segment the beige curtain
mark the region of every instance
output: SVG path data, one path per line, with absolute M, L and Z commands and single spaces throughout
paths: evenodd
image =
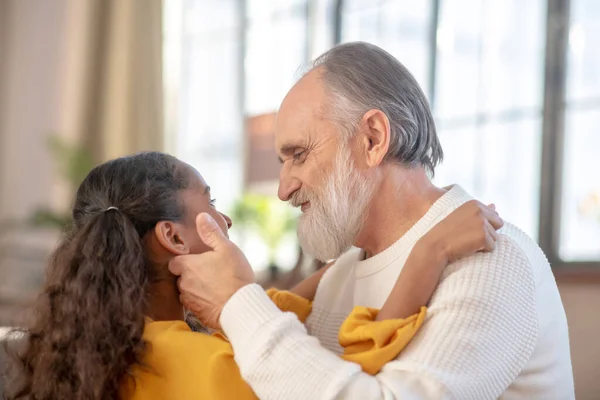
M 77 121 L 82 139 L 93 151 L 98 162 L 139 151 L 163 149 L 162 43 L 162 0 L 87 0 L 83 2 L 72 2 L 72 14 L 73 28 L 71 35 L 74 63 L 73 70 L 84 69 L 80 73 L 73 71 L 80 79 L 81 85 L 77 85 L 80 93 L 73 97 L 72 110 L 80 109 L 70 115 Z
M 57 230 L 15 228 L 15 222 L 26 221 L 39 206 L 64 211 L 72 203 L 73 193 L 65 184 L 48 149 L 48 138 L 58 136 L 71 143 L 86 143 L 93 152 L 97 162 L 143 150 L 163 149 L 162 76 L 162 0 L 0 0 L 0 278 L 0 326 L 16 324 L 20 308 L 34 298 L 42 279 L 46 256 L 55 245 L 58 235 Z

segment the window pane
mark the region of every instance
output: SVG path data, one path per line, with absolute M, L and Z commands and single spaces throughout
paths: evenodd
M 475 0 L 441 0 L 437 37 L 436 93 L 434 113 L 446 155 L 446 159 L 436 180 L 441 184 L 459 183 L 479 200 L 496 203 L 503 218 L 519 227 L 535 239 L 538 235 L 541 135 L 541 123 L 543 92 L 546 0 L 537 0 L 522 2 L 518 0 L 497 1 Z M 465 127 L 472 131 L 473 138 L 468 141 L 455 133 Z
M 293 85 L 297 77 L 297 72 L 307 61 L 307 1 L 303 0 L 270 2 L 262 0 L 247 0 L 248 24 L 246 42 L 245 72 L 246 76 L 246 115 L 258 115 L 273 112 L 277 110 L 286 93 Z
M 600 166 L 598 151 L 600 147 L 600 54 L 597 43 L 600 33 L 600 3 L 595 0 L 571 0 L 569 43 L 567 55 L 567 77 L 565 129 L 561 202 L 559 256 L 566 261 L 600 261 L 600 180 L 598 173 Z
M 445 154 L 445 160 L 436 172 L 435 182 L 442 186 L 457 183 L 476 198 L 484 202 L 496 204 L 500 213 L 504 219 L 516 225 L 533 238 L 537 238 L 540 173 L 540 159 L 541 121 L 539 116 L 515 121 L 489 123 L 479 127 L 471 125 L 466 128 L 445 130 L 440 132 L 440 138 Z
M 566 130 L 562 194 L 562 203 L 560 246 L 559 251 L 560 257 L 566 261 L 585 261 L 600 260 L 600 159 L 599 155 L 600 143 L 600 109 L 579 111 L 575 110 L 568 110 L 566 118 Z
M 571 25 L 569 34 L 567 87 L 567 101 L 595 99 L 597 103 L 600 98 L 600 49 L 599 45 L 600 33 L 600 2 L 596 0 L 571 0 Z
M 376 45 L 384 49 L 394 56 L 408 68 L 415 77 L 425 93 L 429 93 L 429 84 L 428 79 L 429 69 L 429 35 L 431 15 L 431 2 L 423 0 L 416 2 L 409 0 L 391 0 L 383 2 L 365 1 L 345 1 L 342 17 L 342 42 L 357 41 L 365 41 Z
M 437 40 L 438 51 L 436 73 L 435 114 L 440 119 L 470 116 L 478 113 L 478 92 L 481 78 L 479 73 L 480 19 L 482 4 L 482 0 L 466 0 L 462 6 L 453 0 L 441 1 Z
M 436 99 L 436 115 L 443 120 L 464 118 L 473 115 L 489 113 L 505 113 L 523 109 L 537 110 L 541 107 L 543 92 L 543 70 L 545 39 L 545 17 L 546 9 L 544 0 L 535 0 L 523 2 L 519 0 L 487 1 L 481 0 L 442 0 L 437 36 L 438 48 Z
M 516 225 L 535 240 L 538 236 L 541 148 L 541 117 L 534 117 L 515 121 L 490 123 L 482 129 L 481 145 L 482 175 L 480 198 L 484 201 L 495 203 L 504 219 Z
M 474 124 L 466 126 L 439 132 L 439 137 L 444 153 L 444 160 L 442 164 L 436 168 L 435 177 L 435 182 L 440 185 L 444 186 L 457 183 L 470 193 L 473 194 L 477 186 L 474 172 L 476 171 L 477 161 L 474 155 L 478 153 L 478 149 Z
M 177 136 L 176 155 L 196 168 L 203 176 L 212 189 L 212 193 L 219 199 L 219 207 L 226 211 L 242 189 L 243 167 L 242 139 L 241 86 L 239 68 L 241 61 L 240 25 L 241 20 L 237 0 L 226 0 L 215 2 L 207 0 L 185 0 L 182 10 L 184 16 L 181 43 L 181 72 L 179 84 L 180 109 Z

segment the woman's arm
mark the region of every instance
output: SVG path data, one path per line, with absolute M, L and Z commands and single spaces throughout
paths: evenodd
M 494 205 L 486 206 L 474 200 L 466 203 L 447 216 L 418 241 L 411 252 L 401 273 L 387 300 L 377 315 L 377 320 L 396 319 L 403 319 L 420 312 L 421 308 L 428 304 L 438 284 L 441 275 L 444 269 L 449 263 L 474 254 L 481 251 L 488 252 L 493 251 L 498 235 L 496 231 L 503 226 L 503 221 L 496 212 Z
M 290 290 L 291 293 L 295 294 L 311 301 L 314 300 L 315 295 L 321 278 L 326 271 L 330 266 L 334 264 L 334 260 L 318 270 L 310 276 L 299 283 Z

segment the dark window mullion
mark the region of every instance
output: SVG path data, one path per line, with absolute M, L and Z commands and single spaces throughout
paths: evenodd
M 565 111 L 564 104 L 566 85 L 567 54 L 569 27 L 570 0 L 548 0 L 547 18 L 545 70 L 544 113 L 542 128 L 541 178 L 540 193 L 539 243 L 552 264 L 560 264 L 558 247 L 560 230 L 560 208 L 562 180 Z
M 429 40 L 430 40 L 429 55 L 429 100 L 431 109 L 435 110 L 436 99 L 435 98 L 436 91 L 437 61 L 437 33 L 439 25 L 440 0 L 431 0 L 431 8 Z
M 334 23 L 333 27 L 334 31 L 334 44 L 336 45 L 341 43 L 342 35 L 342 25 L 344 2 L 343 0 L 335 0 L 334 19 Z

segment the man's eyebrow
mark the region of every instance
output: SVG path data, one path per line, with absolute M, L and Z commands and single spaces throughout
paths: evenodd
M 209 193 L 211 189 L 210 186 L 207 185 L 205 188 L 204 193 L 205 195 Z

